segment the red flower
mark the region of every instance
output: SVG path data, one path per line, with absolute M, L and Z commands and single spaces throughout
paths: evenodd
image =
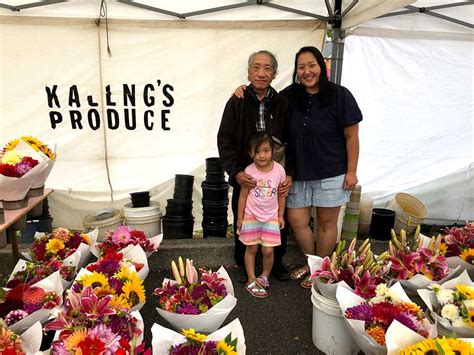
M 19 177 L 15 168 L 16 167 L 8 164 L 4 164 L 0 163 L 0 174 L 5 176 L 12 177 Z
M 90 339 L 92 338 L 87 338 L 78 344 L 78 348 L 82 351 L 82 354 L 89 354 L 100 355 L 104 353 L 106 349 L 105 345 L 106 344 L 99 339 L 97 338 Z

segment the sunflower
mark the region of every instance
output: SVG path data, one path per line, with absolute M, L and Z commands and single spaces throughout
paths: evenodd
M 72 351 L 74 354 L 79 343 L 81 343 L 87 336 L 87 331 L 84 327 L 83 329 L 78 329 L 76 330 L 64 340 L 64 344 L 67 351 Z
M 145 290 L 143 286 L 143 281 L 139 280 L 134 280 L 126 281 L 122 287 L 122 291 L 129 304 L 130 308 L 144 301 L 145 301 Z
M 32 136 L 21 136 L 22 140 L 32 147 L 36 151 L 38 151 L 40 146 L 44 145 L 40 140 Z
M 470 326 L 468 327 L 474 328 L 474 309 L 472 308 L 468 308 L 467 311 L 467 317 L 463 320 Z
M 460 257 L 468 263 L 472 265 L 474 265 L 474 248 L 468 248 L 470 249 L 465 249 L 460 255 Z
M 432 339 L 428 338 L 424 340 L 408 347 L 404 349 L 400 352 L 400 355 L 440 355 L 438 354 L 454 355 L 450 350 L 449 346 L 444 340 L 446 339 Z M 439 351 L 441 348 L 442 352 Z
M 136 272 L 137 271 L 132 270 L 122 266 L 119 271 L 113 276 L 117 279 L 123 282 L 128 281 L 126 280 L 133 281 L 137 281 L 135 282 L 141 281 Z
M 5 145 L 5 146 L 3 150 L 6 151 L 10 151 L 14 149 L 18 144 L 20 140 L 18 139 L 14 139 L 10 141 Z
M 457 290 L 467 299 L 471 300 L 474 299 L 474 287 L 470 287 L 466 285 L 456 285 Z
M 122 309 L 124 308 L 129 309 L 130 307 L 126 298 L 124 294 L 119 294 L 121 295 L 114 295 L 110 303 L 109 302 L 110 307 L 121 310 Z
M 49 240 L 45 247 L 47 252 L 52 252 L 50 253 L 56 254 L 61 250 L 65 248 L 65 245 L 63 241 L 59 239 L 53 238 Z
M 102 298 L 110 294 L 111 295 L 115 295 L 116 292 L 117 291 L 108 285 L 104 285 L 106 286 L 97 287 L 94 289 L 94 293 L 98 296 L 96 297 Z
M 90 237 L 87 233 L 81 233 L 81 237 L 84 243 L 85 243 L 90 246 L 91 244 L 92 246 L 92 241 Z
M 87 275 L 83 275 L 78 281 L 82 281 L 83 287 L 91 286 L 92 288 L 103 287 L 108 286 L 108 280 L 106 276 L 104 274 L 96 272 Z
M 200 333 L 196 333 L 194 329 L 192 328 L 188 329 L 190 330 L 182 329 L 182 333 L 188 340 L 196 342 L 203 342 L 207 339 L 206 335 Z
M 472 354 L 474 352 L 474 348 L 472 347 L 470 342 L 463 341 L 459 339 L 455 338 L 446 338 L 448 339 L 444 339 L 454 353 L 456 355 Z
M 216 345 L 216 349 L 220 355 L 237 355 L 237 352 L 235 351 L 235 347 L 231 345 L 226 343 L 225 341 L 221 340 L 222 341 L 218 341 Z
M 16 151 L 7 151 L 3 156 L 1 159 L 1 163 L 10 165 L 14 166 L 22 160 L 24 156 L 24 154 L 20 152 Z

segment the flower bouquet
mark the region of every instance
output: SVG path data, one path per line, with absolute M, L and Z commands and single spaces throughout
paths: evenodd
M 0 200 L 7 202 L 17 202 L 25 199 L 25 205 L 27 194 L 34 180 L 40 172 L 44 169 L 44 165 L 37 160 L 19 151 L 7 151 L 3 150 L 0 154 Z M 4 209 L 8 206 L 4 202 Z
M 86 269 L 81 269 L 72 285 L 73 292 L 79 292 L 86 287 L 91 286 L 94 292 L 101 297 L 108 295 L 112 296 L 111 304 L 124 307 L 133 311 L 141 309 L 145 303 L 146 299 L 143 281 L 138 275 L 133 265 L 127 265 L 123 266 L 120 262 L 116 263 L 111 259 L 107 259 L 105 263 L 100 263 L 100 271 L 96 270 L 92 272 Z
M 0 289 L 0 318 L 4 319 L 9 329 L 15 332 L 21 332 L 27 329 L 37 321 L 44 323 L 57 309 L 62 303 L 62 294 L 63 290 L 60 278 L 59 271 L 56 272 L 42 280 L 30 286 L 25 284 L 20 284 L 12 289 Z
M 97 239 L 98 229 L 96 229 L 88 233 L 83 233 L 71 231 L 66 228 L 56 228 L 50 233 L 35 232 L 34 240 L 30 253 L 21 253 L 24 257 L 31 261 L 39 263 L 43 263 L 52 259 L 60 260 L 61 261 L 65 259 L 66 263 L 75 258 L 74 253 L 79 253 L 80 257 L 78 264 L 79 268 L 85 265 L 90 257 L 90 249 Z
M 166 328 L 155 323 L 151 328 L 152 338 L 153 354 L 156 355 L 168 354 L 172 355 L 185 354 L 190 355 L 194 354 L 211 355 L 229 355 L 233 354 L 240 355 L 244 355 L 246 351 L 245 341 L 243 329 L 238 318 L 227 325 L 207 336 L 203 334 L 196 333 L 194 329 L 183 329 L 181 334 Z
M 154 289 L 154 293 L 158 298 L 157 312 L 177 330 L 192 328 L 199 332 L 210 333 L 218 329 L 235 306 L 237 301 L 234 295 L 232 283 L 225 269 L 222 267 L 216 272 L 201 270 L 201 279 L 199 280 L 198 273 L 193 265 L 193 260 L 186 259 L 186 265 L 185 267 L 181 257 L 178 260 L 178 268 L 173 260 L 172 263 L 172 269 L 175 280 L 164 279 L 162 287 Z
M 56 161 L 56 153 L 51 150 L 48 146 L 35 137 L 29 136 L 22 136 L 21 138 L 10 141 L 4 148 L 4 152 L 13 151 L 22 153 L 30 156 L 37 160 L 45 166 L 38 174 L 33 181 L 31 187 L 33 189 L 38 189 L 43 187 L 47 178 L 49 175 Z
M 400 237 L 398 237 L 392 228 L 392 238 L 389 244 L 389 260 L 392 262 L 390 276 L 394 279 L 400 281 L 409 294 L 416 295 L 416 289 L 426 288 L 433 283 L 442 283 L 457 275 L 461 272 L 460 268 L 450 269 L 441 249 L 441 237 L 433 237 L 427 246 L 423 246 L 423 238 L 420 237 L 420 225 L 416 229 L 413 244 L 409 241 L 404 230 L 400 230 Z
M 386 252 L 376 257 L 372 254 L 370 242 L 368 238 L 363 242 L 360 247 L 356 249 L 356 244 L 357 240 L 354 238 L 346 250 L 346 240 L 339 241 L 336 248 L 331 257 L 321 258 L 317 256 L 308 255 L 308 262 L 311 272 L 311 278 L 315 279 L 315 282 L 322 295 L 331 299 L 336 299 L 336 290 L 339 283 L 344 283 L 354 290 L 356 294 L 364 298 L 369 298 L 374 296 L 376 286 L 381 283 L 387 282 L 386 276 L 390 268 L 390 263 L 387 262 L 388 253 Z
M 72 254 L 73 258 L 69 258 L 69 262 L 64 262 L 54 259 L 38 264 L 23 260 L 19 260 L 6 283 L 6 287 L 13 288 L 20 284 L 31 285 L 41 280 L 55 272 L 59 271 L 61 278 L 63 289 L 67 289 L 73 281 L 80 258 L 80 254 Z
M 119 253 L 115 252 L 107 253 L 96 262 L 88 265 L 86 269 L 92 272 L 96 271 L 108 275 L 112 275 L 122 267 L 129 269 L 133 267 L 140 279 L 145 280 L 149 272 L 148 261 L 145 253 L 139 245 L 134 245 L 125 253 Z
M 122 226 L 112 230 L 108 231 L 103 241 L 94 245 L 91 252 L 97 257 L 112 252 L 126 252 L 125 248 L 130 248 L 138 244 L 147 253 L 147 257 L 157 250 L 163 239 L 163 235 L 162 234 L 149 239 L 146 236 L 143 232 L 129 227 L 130 226 Z
M 41 323 L 37 322 L 35 323 L 27 330 L 20 335 L 7 328 L 5 324 L 0 319 L 0 354 L 4 355 L 33 354 L 40 350 L 42 335 L 42 328 Z
M 445 234 L 442 238 L 443 243 L 446 245 L 446 251 L 445 255 L 447 259 L 448 267 L 453 268 L 459 266 L 463 269 L 467 270 L 470 277 L 474 279 L 474 222 L 466 222 L 465 227 L 454 227 L 445 229 Z
M 393 351 L 387 354 L 391 354 L 409 355 L 416 354 L 458 354 L 462 355 L 464 354 L 468 355 L 474 353 L 474 347 L 470 340 L 470 339 L 463 340 L 461 339 L 449 338 L 441 337 L 443 338 L 427 339 L 420 342 L 410 345 L 398 352 Z
M 418 293 L 431 312 L 431 316 L 438 322 L 438 331 L 444 335 L 454 335 L 464 337 L 474 337 L 474 282 L 469 278 L 466 269 L 461 275 L 440 285 L 436 284 L 429 285 L 429 289 L 418 290 Z
M 367 301 L 344 286 L 338 287 L 336 296 L 348 325 L 349 331 L 360 348 L 365 354 L 387 354 L 387 343 L 394 344 L 404 343 L 409 338 L 411 342 L 423 340 L 423 338 L 436 336 L 436 327 L 430 323 L 418 305 L 412 303 L 398 282 L 389 288 L 384 284 L 377 285 L 376 296 Z
M 88 286 L 79 291 L 69 290 L 65 303 L 65 309 L 58 314 L 57 318 L 46 325 L 44 330 L 54 330 L 58 331 L 51 347 L 51 353 L 61 355 L 78 354 L 77 350 L 81 350 L 80 354 L 96 354 L 111 355 L 115 354 L 124 355 L 136 353 L 136 346 L 141 343 L 143 336 L 143 321 L 138 311 L 132 312 L 118 304 L 113 304 L 113 295 L 98 296 L 93 288 Z

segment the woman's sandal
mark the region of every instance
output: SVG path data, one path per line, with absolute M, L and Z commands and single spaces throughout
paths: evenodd
M 299 280 L 303 278 L 307 275 L 309 274 L 309 270 L 307 270 L 303 267 L 300 267 L 293 270 L 290 275 L 290 278 L 294 280 Z
M 300 286 L 303 288 L 308 289 L 312 288 L 313 284 L 313 280 L 309 277 L 311 276 L 309 275 L 303 279 L 300 283 Z
M 246 290 L 253 296 L 257 298 L 264 298 L 268 296 L 268 294 L 264 287 L 262 287 L 257 280 L 254 280 L 246 285 Z

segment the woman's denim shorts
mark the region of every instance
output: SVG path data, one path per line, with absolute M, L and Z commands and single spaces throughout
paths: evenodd
M 351 191 L 343 189 L 345 174 L 334 177 L 310 181 L 294 181 L 287 197 L 286 207 L 291 208 L 299 208 L 315 206 L 316 207 L 336 207 L 341 206 L 347 202 Z

